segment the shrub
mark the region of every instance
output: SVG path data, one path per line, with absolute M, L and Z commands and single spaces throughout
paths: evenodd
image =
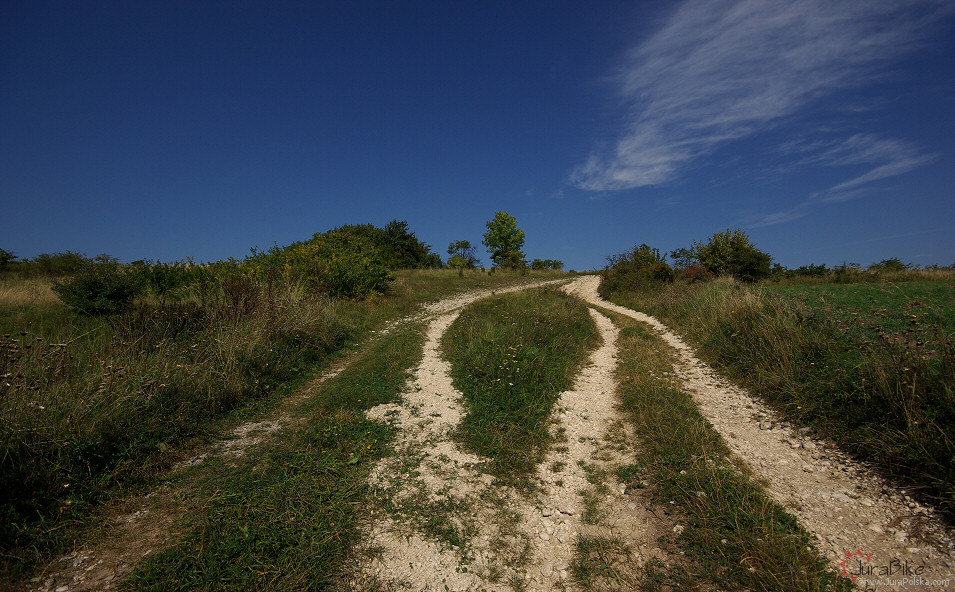
M 757 249 L 751 242 L 745 232 L 737 229 L 724 231 L 713 235 L 706 244 L 695 244 L 693 248 L 700 263 L 717 275 L 730 275 L 742 281 L 751 283 L 770 276 L 771 256 Z
M 3 249 L 0 249 L 0 270 L 7 268 L 8 263 L 16 259 L 16 257 L 14 254 Z
M 868 267 L 868 271 L 906 271 L 911 269 L 915 266 L 910 263 L 908 264 L 904 263 L 900 258 L 888 258 L 873 264 Z
M 80 270 L 88 263 L 88 259 L 84 255 L 70 251 L 61 253 L 47 254 L 40 254 L 35 259 L 28 262 L 27 268 L 44 275 L 51 276 L 60 276 L 75 273 Z
M 450 243 L 447 251 L 450 258 L 448 262 L 448 267 L 456 269 L 466 268 L 470 269 L 476 267 L 480 262 L 474 254 L 474 248 L 468 240 L 458 240 Z
M 544 260 L 538 259 L 534 259 L 530 264 L 530 268 L 534 270 L 561 270 L 564 265 L 562 261 L 548 259 Z
M 175 299 L 186 288 L 198 280 L 199 271 L 197 267 L 183 264 L 172 264 L 143 262 L 140 267 L 144 282 L 149 289 L 161 302 L 165 302 L 169 297 Z
M 283 248 L 275 247 L 266 252 L 255 252 L 245 261 L 244 266 L 251 274 L 262 276 L 277 272 L 289 283 L 301 282 L 312 293 L 323 293 L 335 297 L 359 300 L 383 294 L 392 278 L 380 252 L 366 236 L 347 229 L 336 229 L 316 235 L 308 241 L 295 243 Z
M 142 293 L 143 285 L 140 274 L 132 269 L 122 267 L 114 261 L 100 259 L 96 261 L 88 262 L 71 278 L 63 282 L 55 282 L 53 290 L 63 302 L 77 313 L 88 316 L 96 316 L 117 313 L 127 307 L 135 297 Z
M 628 252 L 608 257 L 608 264 L 603 273 L 603 280 L 600 287 L 601 294 L 606 297 L 615 292 L 622 291 L 636 290 L 651 286 L 673 281 L 674 275 L 672 268 L 668 265 L 658 249 L 652 248 L 645 244 L 640 244 Z

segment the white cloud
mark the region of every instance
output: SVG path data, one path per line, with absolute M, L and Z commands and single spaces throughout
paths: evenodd
M 857 134 L 840 141 L 817 140 L 788 142 L 783 148 L 785 152 L 802 156 L 797 164 L 836 167 L 865 167 L 865 171 L 848 180 L 811 195 L 808 199 L 792 208 L 764 216 L 749 227 L 768 226 L 791 221 L 807 215 L 813 205 L 848 201 L 860 196 L 868 184 L 886 178 L 903 174 L 934 161 L 937 156 L 920 152 L 916 146 L 897 140 L 880 138 L 870 134 Z
M 758 133 L 835 91 L 865 84 L 880 76 L 888 63 L 918 46 L 940 18 L 955 11 L 955 5 L 945 0 L 895 0 L 891 2 L 851 0 L 689 0 L 674 11 L 662 29 L 629 52 L 614 79 L 626 108 L 624 128 L 611 150 L 596 151 L 569 175 L 573 184 L 587 190 L 617 190 L 664 183 L 673 180 L 694 160 L 731 141 Z M 918 155 L 863 176 L 848 182 L 844 189 L 919 166 Z

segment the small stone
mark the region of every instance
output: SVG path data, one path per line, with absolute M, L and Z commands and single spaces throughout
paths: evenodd
M 911 554 L 915 554 L 920 552 L 920 549 L 915 547 L 908 547 L 907 546 L 906 551 Z
M 566 541 L 566 532 L 562 531 L 561 531 L 559 532 L 558 532 L 556 537 L 559 542 L 561 543 L 565 543 Z
M 563 514 L 570 515 L 574 515 L 575 511 L 573 506 L 568 503 L 563 503 L 558 507 L 559 511 Z
M 540 571 L 541 575 L 547 578 L 551 577 L 554 570 L 554 566 L 552 562 L 546 562 L 540 567 Z
M 678 524 L 673 527 L 672 532 L 679 536 L 684 531 L 685 527 L 685 526 L 681 524 Z
M 873 523 L 866 526 L 869 530 L 878 534 L 884 534 L 884 530 L 880 525 Z
M 550 536 L 547 532 L 542 532 L 539 534 L 539 538 L 544 541 L 549 541 L 551 537 Z
M 541 512 L 542 516 L 547 517 L 552 516 L 554 512 L 552 507 L 545 507 L 540 510 L 542 511 Z
M 810 450 L 815 450 L 816 446 L 816 444 L 810 440 L 805 440 L 807 441 L 803 441 L 801 445 L 803 449 Z
M 868 507 L 872 507 L 874 506 L 874 502 L 872 500 L 868 499 L 862 499 L 860 503 L 864 506 Z

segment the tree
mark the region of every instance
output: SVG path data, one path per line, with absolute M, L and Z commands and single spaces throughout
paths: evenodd
M 607 265 L 602 274 L 603 278 L 598 289 L 602 296 L 608 297 L 615 292 L 622 291 L 632 291 L 659 286 L 661 284 L 673 281 L 673 271 L 660 251 L 645 244 L 641 244 L 624 253 L 609 256 Z
M 742 281 L 749 282 L 754 282 L 769 276 L 772 259 L 770 255 L 759 250 L 754 246 L 746 233 L 739 229 L 729 230 L 714 234 L 706 244 L 695 243 L 691 250 L 695 252 L 700 263 L 717 275 L 731 275 Z
M 482 244 L 486 246 L 495 267 L 519 268 L 524 265 L 525 255 L 522 250 L 525 236 L 524 231 L 518 228 L 516 218 L 504 211 L 495 212 L 494 218 L 486 223 L 487 231 L 483 236 Z
M 3 249 L 0 249 L 0 269 L 7 267 L 8 263 L 16 259 L 16 256 L 11 252 L 9 252 Z
M 872 264 L 868 268 L 869 271 L 905 271 L 915 268 L 914 264 L 908 263 L 904 263 L 900 258 L 888 258 Z
M 464 268 L 473 269 L 481 262 L 474 254 L 474 248 L 468 240 L 458 240 L 450 243 L 447 252 L 450 257 L 447 265 L 452 268 Z

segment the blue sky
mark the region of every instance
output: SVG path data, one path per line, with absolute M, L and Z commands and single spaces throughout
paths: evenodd
M 4 221 L 0 247 L 23 257 L 66 250 L 114 255 L 124 261 L 241 258 L 254 246 L 284 245 L 343 224 L 403 220 L 442 256 L 451 240 L 478 242 L 495 210 L 508 210 L 525 232 L 527 257 L 559 259 L 573 269 L 601 268 L 607 256 L 644 242 L 667 252 L 728 228 L 742 228 L 782 265 L 869 263 L 893 256 L 922 265 L 955 263 L 955 5 L 949 0 L 871 0 L 580 2 L 336 2 L 160 1 L 78 3 L 12 0 L 0 4 L 0 201 Z

